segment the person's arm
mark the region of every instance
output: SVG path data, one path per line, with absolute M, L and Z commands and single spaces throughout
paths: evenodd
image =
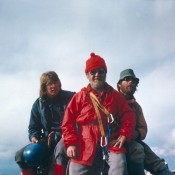
M 74 95 L 67 107 L 65 112 L 62 124 L 62 131 L 65 147 L 74 146 L 76 146 L 78 144 L 77 127 L 76 122 L 76 118 L 78 114 L 77 109 L 77 104 L 78 106 L 76 99 L 76 95 Z
M 29 124 L 28 128 L 29 140 L 34 143 L 38 141 L 40 139 L 41 135 L 41 120 L 39 109 L 40 109 L 39 106 L 39 100 L 36 100 L 32 107 L 31 112 Z
M 118 106 L 118 111 L 120 118 L 121 126 L 119 131 L 121 136 L 125 136 L 126 137 L 126 141 L 130 141 L 132 136 L 133 131 L 134 132 L 136 124 L 136 117 L 134 111 L 129 107 L 128 103 L 123 96 L 124 95 L 119 94 L 118 102 L 119 108 Z
M 147 124 L 145 119 L 144 116 L 141 106 L 137 104 L 138 106 L 137 110 L 136 113 L 137 111 L 136 118 L 136 129 L 135 133 L 136 131 L 135 139 L 142 140 L 144 140 L 147 134 Z

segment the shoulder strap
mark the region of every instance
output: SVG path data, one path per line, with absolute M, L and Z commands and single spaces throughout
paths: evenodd
M 104 112 L 108 118 L 108 119 L 111 124 L 114 120 L 113 115 L 112 117 L 112 113 L 111 115 L 108 110 L 100 103 L 95 95 L 91 92 L 90 93 L 90 97 L 93 103 L 93 105 L 94 103 L 96 107 L 97 105 L 97 109 L 98 108 Z
M 104 130 L 104 129 L 101 116 L 99 110 L 100 109 L 105 113 L 108 118 L 108 122 L 112 123 L 114 120 L 112 114 L 110 114 L 106 108 L 101 104 L 100 103 L 95 95 L 91 92 L 90 93 L 90 97 L 91 99 L 96 112 L 99 124 L 99 126 L 101 134 L 101 146 L 104 147 L 107 145 L 107 136 Z

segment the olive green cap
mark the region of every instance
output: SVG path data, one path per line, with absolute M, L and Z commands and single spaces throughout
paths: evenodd
M 127 69 L 123 70 L 120 74 L 120 78 L 119 81 L 123 80 L 125 77 L 131 77 L 138 80 L 139 82 L 139 78 L 136 77 L 133 70 L 131 69 Z

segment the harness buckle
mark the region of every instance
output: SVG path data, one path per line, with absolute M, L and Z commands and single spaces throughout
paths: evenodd
M 107 136 L 101 136 L 101 142 L 100 143 L 101 147 L 103 147 L 107 146 L 107 141 L 108 143 L 107 139 Z
M 114 118 L 112 114 L 110 114 L 110 116 L 108 118 L 108 123 L 113 123 L 114 122 Z

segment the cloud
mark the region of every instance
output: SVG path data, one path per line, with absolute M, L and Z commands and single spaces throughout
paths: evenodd
M 144 114 L 148 124 L 148 130 L 149 128 L 148 136 L 149 140 L 152 140 L 155 144 L 159 142 L 164 145 L 170 144 L 170 147 L 173 146 L 173 143 L 169 141 L 169 136 L 171 135 L 172 129 L 175 123 L 173 118 L 174 118 L 173 110 L 174 112 L 173 100 L 172 95 L 175 87 L 175 83 L 170 79 L 172 79 L 175 72 L 174 68 L 175 64 L 175 59 L 171 59 L 173 60 L 168 60 L 163 62 L 157 63 L 157 66 L 144 76 L 140 79 L 140 83 L 138 88 L 138 92 L 135 94 L 138 96 L 137 100 L 139 101 L 142 106 Z M 153 141 L 153 138 L 157 138 L 155 139 Z
M 174 50 L 175 46 L 175 26 L 174 22 L 175 14 L 175 2 L 171 0 L 166 1 L 162 0 L 148 1 L 133 0 L 132 4 L 129 0 L 123 1 L 113 1 L 109 2 L 104 0 L 100 1 L 74 1 L 64 2 L 52 0 L 50 1 L 42 1 L 20 0 L 16 2 L 9 0 L 0 2 L 1 15 L 0 16 L 0 62 L 1 60 L 0 69 L 1 90 L 0 101 L 1 108 L 0 129 L 4 137 L 0 141 L 0 157 L 13 157 L 14 151 L 28 143 L 28 139 L 27 130 L 31 107 L 34 101 L 38 97 L 39 87 L 39 78 L 42 73 L 49 70 L 55 70 L 58 74 L 62 82 L 63 89 L 78 91 L 88 83 L 84 73 L 85 61 L 89 56 L 92 51 L 98 54 L 106 60 L 108 67 L 107 81 L 115 88 L 119 77 L 120 71 L 127 68 L 133 68 L 136 74 L 140 79 L 138 90 L 135 95 L 137 100 L 141 105 L 147 121 L 149 130 L 146 141 L 152 146 L 157 148 L 157 153 L 163 156 L 174 154 L 174 115 L 174 94 L 175 84 L 174 80 L 175 70 L 175 54 Z
M 173 128 L 170 133 L 169 137 L 168 138 L 169 143 L 173 146 L 173 145 L 175 141 L 175 129 Z M 175 154 L 175 151 L 172 153 Z

